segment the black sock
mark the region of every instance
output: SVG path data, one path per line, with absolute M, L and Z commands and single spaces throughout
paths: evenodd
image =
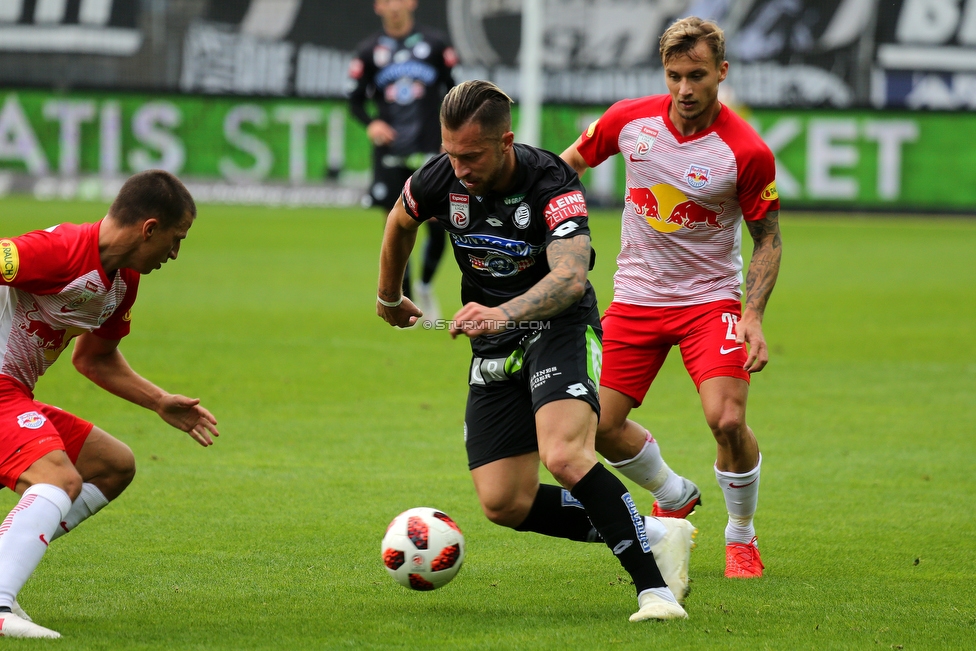
M 443 254 L 445 248 L 446 232 L 443 226 L 438 222 L 428 220 L 426 222 L 428 229 L 428 238 L 424 250 L 424 259 L 421 280 L 424 284 L 429 284 L 432 280 Z
M 12 611 L 10 607 L 0 606 L 0 613 L 12 613 Z
M 650 588 L 657 588 L 667 586 L 653 557 L 644 527 L 644 519 L 637 509 L 629 493 L 620 480 L 598 462 L 574 487 L 570 493 L 584 505 L 590 520 L 633 580 L 638 594 Z
M 525 520 L 515 530 L 524 532 L 528 531 L 550 536 L 584 542 L 603 542 L 602 538 L 591 522 L 582 504 L 566 490 L 554 485 L 540 485 L 531 509 Z

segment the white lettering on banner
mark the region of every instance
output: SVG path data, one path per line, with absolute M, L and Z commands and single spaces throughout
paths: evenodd
M 976 45 L 976 0 L 968 0 L 965 6 L 961 25 L 958 34 L 958 41 L 964 45 Z
M 938 44 L 943 43 L 951 39 L 959 23 L 959 0 L 905 0 L 896 27 L 896 38 L 902 43 L 917 43 Z
M 294 182 L 301 182 L 307 180 L 307 126 L 321 124 L 323 120 L 323 114 L 321 108 L 311 107 L 298 107 L 280 106 L 275 109 L 274 114 L 276 121 L 289 124 L 289 179 Z
M 113 176 L 119 174 L 121 170 L 122 129 L 121 122 L 121 110 L 119 102 L 114 100 L 108 100 L 101 106 L 99 121 L 99 171 L 104 176 Z
M 857 199 L 858 184 L 856 179 L 849 177 L 832 176 L 831 171 L 835 167 L 852 168 L 859 162 L 859 153 L 853 143 L 838 144 L 839 140 L 852 141 L 856 138 L 857 130 L 855 120 L 837 119 L 815 119 L 809 121 L 807 127 L 807 163 L 806 178 L 807 192 L 811 197 L 834 199 Z
M 48 172 L 48 163 L 38 142 L 36 135 L 25 114 L 16 94 L 8 94 L 0 114 L 0 161 L 21 161 L 32 175 L 42 175 Z
M 49 100 L 44 103 L 42 113 L 46 119 L 59 122 L 59 170 L 62 175 L 73 176 L 77 174 L 79 170 L 81 135 L 81 123 L 94 121 L 96 113 L 96 105 L 94 101 L 86 100 Z
M 865 136 L 870 140 L 878 142 L 878 160 L 877 191 L 880 198 L 888 200 L 896 200 L 901 194 L 902 160 L 902 151 L 904 143 L 917 141 L 919 137 L 919 128 L 917 122 L 906 120 L 892 120 L 888 121 L 865 121 L 864 130 Z
M 754 120 L 750 122 L 763 139 L 772 152 L 774 156 L 793 141 L 803 131 L 801 122 L 799 118 L 781 118 L 763 133 L 758 124 Z M 777 158 L 775 162 L 776 166 L 776 179 L 778 192 L 781 197 L 788 198 L 800 197 L 802 191 L 801 184 Z
M 132 119 L 133 134 L 140 143 L 156 150 L 160 154 L 158 158 L 154 157 L 146 149 L 135 149 L 129 153 L 128 162 L 133 171 L 141 171 L 157 168 L 177 175 L 182 170 L 186 157 L 184 144 L 179 138 L 163 127 L 174 128 L 182 124 L 182 113 L 175 104 L 160 101 L 147 103 L 138 109 Z
M 577 190 L 552 198 L 543 212 L 550 230 L 554 229 L 561 222 L 569 218 L 588 215 L 584 196 L 581 192 Z
M 806 195 L 818 199 L 858 199 L 860 192 L 859 182 L 851 176 L 835 174 L 834 168 L 847 168 L 852 171 L 861 163 L 857 143 L 859 137 L 878 144 L 876 187 L 878 198 L 890 201 L 898 199 L 901 194 L 901 181 L 903 173 L 902 155 L 904 144 L 917 141 L 920 136 L 918 122 L 911 120 L 868 120 L 859 125 L 857 120 L 851 119 L 811 119 L 807 125 Z
M 267 177 L 274 163 L 274 156 L 268 145 L 256 136 L 241 129 L 241 125 L 247 123 L 263 130 L 267 125 L 267 115 L 265 110 L 257 105 L 243 104 L 232 108 L 225 117 L 223 127 L 224 136 L 230 144 L 254 158 L 254 164 L 249 168 L 239 166 L 232 157 L 224 156 L 219 160 L 218 165 L 221 174 L 225 179 L 235 182 L 260 181 Z
M 976 57 L 970 46 L 976 45 L 976 0 L 904 0 L 896 23 L 895 32 L 896 43 L 881 43 L 877 51 L 877 63 L 883 68 L 902 70 L 929 70 L 945 72 L 954 71 L 976 71 Z M 952 43 L 954 38 L 958 44 Z

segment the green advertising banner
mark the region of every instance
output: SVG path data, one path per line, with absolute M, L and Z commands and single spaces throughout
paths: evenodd
M 260 188 L 281 186 L 304 189 L 297 202 L 354 203 L 369 182 L 370 152 L 363 127 L 348 117 L 345 103 L 339 100 L 262 99 L 90 92 L 61 93 L 35 90 L 0 91 L 0 172 L 36 180 L 43 188 L 64 179 L 123 178 L 140 169 L 164 168 L 196 183 L 211 182 L 210 199 L 228 201 L 281 202 L 280 194 L 269 194 Z M 976 142 L 976 114 L 960 113 L 784 110 L 758 110 L 745 114 L 776 155 L 778 189 L 785 208 L 830 208 L 899 211 L 976 212 L 976 150 L 959 144 Z M 604 110 L 600 107 L 548 106 L 543 109 L 542 147 L 558 152 L 573 143 L 583 129 Z M 583 177 L 592 202 L 619 205 L 626 181 L 622 161 L 615 156 Z M 315 188 L 348 188 L 341 194 L 317 195 Z
M 0 167 L 37 175 L 50 174 L 68 176 L 80 174 L 123 175 L 149 168 L 163 168 L 180 175 L 243 182 L 274 180 L 305 182 L 325 179 L 330 169 L 367 169 L 369 154 L 362 126 L 347 120 L 344 101 L 252 100 L 191 96 L 154 96 L 134 94 L 84 93 L 59 94 L 40 91 L 0 92 Z
M 784 209 L 836 209 L 905 212 L 976 212 L 976 149 L 964 144 L 976 142 L 976 113 L 941 113 L 902 111 L 760 110 L 743 112 L 776 156 L 778 189 Z M 616 156 L 583 176 L 590 196 L 606 202 L 620 203 L 626 181 L 622 160 Z M 548 121 L 543 130 L 544 146 L 558 152 L 574 140 L 565 127 L 573 121 L 569 114 L 578 118 L 599 115 L 599 111 L 552 107 L 545 114 Z M 577 120 L 585 126 L 589 120 Z

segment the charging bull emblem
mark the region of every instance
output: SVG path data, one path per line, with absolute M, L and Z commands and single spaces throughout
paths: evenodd
M 724 211 L 715 212 L 690 199 L 681 191 L 667 184 L 659 184 L 648 188 L 628 188 L 627 199 L 635 213 L 643 217 L 651 227 L 660 232 L 671 233 L 683 227 L 692 230 L 702 227 L 719 229 L 724 227 L 717 219 Z

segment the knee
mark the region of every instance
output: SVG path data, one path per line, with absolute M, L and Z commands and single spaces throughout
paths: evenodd
M 113 449 L 111 454 L 102 459 L 105 465 L 100 477 L 92 480 L 97 485 L 107 499 L 111 500 L 117 497 L 130 485 L 134 478 L 136 471 L 135 457 L 130 448 L 126 445 L 120 442 Z
M 481 506 L 484 514 L 488 520 L 497 525 L 512 528 L 518 527 L 527 517 L 531 508 L 531 503 L 526 505 L 518 501 L 499 502 L 482 501 Z
M 116 461 L 114 469 L 117 482 L 120 487 L 120 491 L 128 486 L 133 481 L 136 471 L 135 457 L 130 448 L 126 445 L 123 452 Z
M 73 468 L 66 468 L 63 472 L 59 474 L 57 481 L 51 482 L 59 487 L 67 493 L 73 503 L 80 495 L 83 482 L 81 475 Z
M 589 453 L 585 450 L 581 450 L 571 446 L 566 446 L 551 450 L 542 456 L 542 463 L 562 487 L 570 489 L 597 463 L 595 454 Z
M 727 410 L 713 418 L 710 418 L 708 423 L 718 444 L 724 447 L 735 447 L 740 445 L 746 435 L 747 429 L 743 413 L 733 410 Z
M 626 419 L 615 419 L 601 415 L 597 428 L 597 440 L 607 443 L 613 443 L 621 439 L 624 435 Z

